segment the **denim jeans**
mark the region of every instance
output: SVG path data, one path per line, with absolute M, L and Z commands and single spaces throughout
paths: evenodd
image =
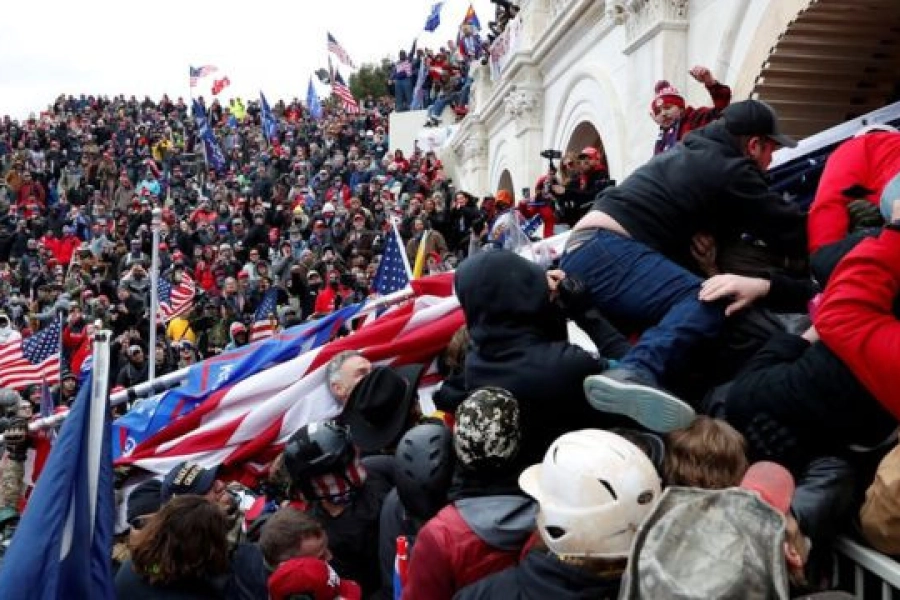
M 612 317 L 653 322 L 657 324 L 646 330 L 637 343 L 619 362 L 619 368 L 639 370 L 659 381 L 672 369 L 679 365 L 696 342 L 717 335 L 725 321 L 722 304 L 707 304 L 698 299 L 701 279 L 639 242 L 606 230 L 599 230 L 592 238 L 562 257 L 561 266 L 567 275 L 580 278 L 589 290 L 595 305 L 602 313 Z
M 413 90 L 413 79 L 409 78 L 403 79 L 395 80 L 395 110 L 398 112 L 404 112 L 409 110 L 412 102 Z

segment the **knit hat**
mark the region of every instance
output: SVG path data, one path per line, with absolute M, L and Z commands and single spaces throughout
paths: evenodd
M 655 96 L 651 104 L 651 111 L 656 114 L 664 105 L 675 105 L 682 109 L 685 109 L 685 100 L 678 90 L 666 80 L 659 80 L 654 87 Z
M 519 452 L 521 436 L 519 407 L 516 399 L 505 389 L 494 387 L 484 387 L 473 392 L 461 403 L 456 412 L 456 426 L 454 432 L 454 447 L 459 461 L 465 468 L 476 470 L 485 468 L 490 469 L 501 467 L 513 460 Z
M 301 557 L 288 560 L 280 564 L 273 574 L 268 578 L 268 591 L 272 600 L 284 600 L 294 597 L 307 597 L 313 600 L 335 600 L 339 599 L 356 600 L 361 599 L 361 589 L 355 582 L 341 579 L 333 569 L 324 560 L 308 557 Z

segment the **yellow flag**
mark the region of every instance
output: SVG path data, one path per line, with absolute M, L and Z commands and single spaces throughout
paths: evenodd
M 413 278 L 419 278 L 422 276 L 426 262 L 426 247 L 430 230 L 425 230 L 421 239 L 417 250 L 413 272 Z

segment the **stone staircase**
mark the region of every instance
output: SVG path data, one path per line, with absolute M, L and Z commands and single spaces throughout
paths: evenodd
M 900 0 L 814 0 L 807 9 L 799 14 L 773 48 L 755 84 L 753 97 L 768 101 L 778 112 L 782 127 L 788 135 L 801 139 L 839 123 L 862 115 L 898 99 L 900 88 Z

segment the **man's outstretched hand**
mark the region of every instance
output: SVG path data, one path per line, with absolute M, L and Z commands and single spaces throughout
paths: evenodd
M 725 274 L 712 277 L 703 282 L 698 298 L 704 302 L 711 302 L 726 299 L 730 301 L 725 311 L 725 316 L 730 316 L 741 310 L 755 301 L 767 295 L 770 289 L 770 282 L 766 279 L 747 277 L 731 274 Z

